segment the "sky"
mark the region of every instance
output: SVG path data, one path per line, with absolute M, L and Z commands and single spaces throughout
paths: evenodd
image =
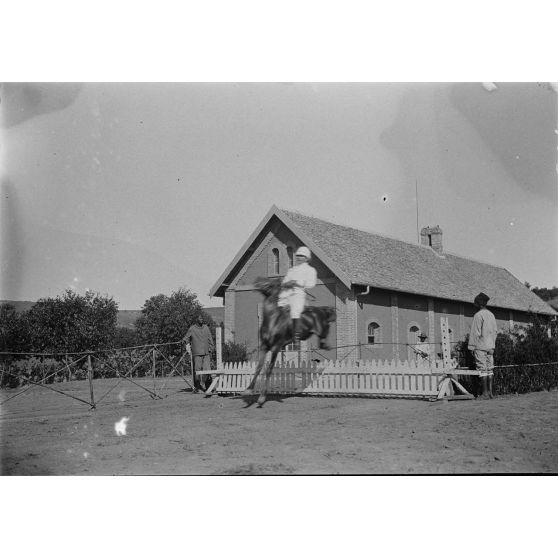
M 56 296 L 69 288 L 81 293 L 88 289 L 115 297 L 120 309 L 139 309 L 149 297 L 184 287 L 194 291 L 204 306 L 219 306 L 223 300 L 207 297 L 210 289 L 273 204 L 344 225 L 409 241 L 417 242 L 417 198 L 419 226 L 441 225 L 445 251 L 504 267 L 521 280 L 544 288 L 558 285 L 557 86 L 547 83 L 276 83 L 101 83 L 7 83 L 1 85 L 2 191 L 2 300 L 28 300 Z

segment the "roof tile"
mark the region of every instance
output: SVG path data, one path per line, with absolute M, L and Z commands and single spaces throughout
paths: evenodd
M 490 296 L 490 306 L 548 314 L 556 314 L 553 309 L 532 292 L 504 268 L 445 253 L 439 254 L 430 248 L 336 224 L 288 210 L 280 209 L 285 215 L 346 273 L 353 283 L 435 297 L 471 302 L 481 290 Z

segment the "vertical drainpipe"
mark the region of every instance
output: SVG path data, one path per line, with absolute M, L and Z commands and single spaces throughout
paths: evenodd
M 359 338 L 358 325 L 358 309 L 359 311 L 358 302 L 358 296 L 365 296 L 369 294 L 370 290 L 370 285 L 366 285 L 366 290 L 360 293 L 356 293 L 356 285 L 355 288 L 355 299 L 357 304 L 355 318 L 355 322 L 356 342 L 358 345 L 358 360 L 362 360 L 361 347 Z
M 391 306 L 392 328 L 392 355 L 394 360 L 399 360 L 399 329 L 398 302 L 398 298 L 397 294 L 393 293 L 391 295 Z

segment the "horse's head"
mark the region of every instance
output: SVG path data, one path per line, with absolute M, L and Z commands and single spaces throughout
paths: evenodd
M 281 287 L 281 279 L 277 278 L 271 278 L 273 279 L 258 277 L 254 284 L 255 288 L 267 299 L 270 298 L 274 298 L 278 297 Z

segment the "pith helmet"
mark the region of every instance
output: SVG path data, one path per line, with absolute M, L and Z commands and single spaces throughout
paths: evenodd
M 311 255 L 310 251 L 306 246 L 302 246 L 298 248 L 295 254 L 297 256 L 303 256 L 309 259 L 310 259 Z

